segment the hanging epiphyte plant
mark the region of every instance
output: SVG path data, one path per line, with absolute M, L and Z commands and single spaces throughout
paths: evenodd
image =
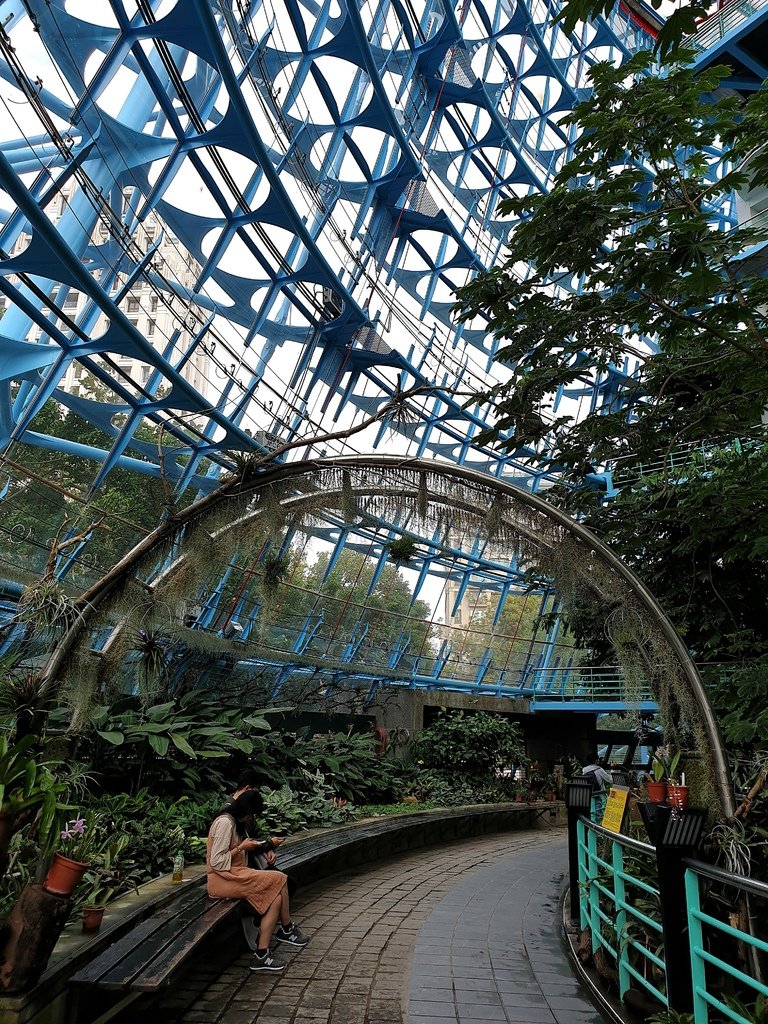
M 74 603 L 65 593 L 60 583 L 53 578 L 42 578 L 39 582 L 26 589 L 19 602 L 16 617 L 19 622 L 30 625 L 37 631 L 49 630 L 64 632 L 74 624 L 77 614 Z
M 163 687 L 167 679 L 172 643 L 168 636 L 153 627 L 138 629 L 132 636 L 132 650 L 137 654 L 138 676 L 141 695 L 145 701 L 154 697 Z
M 349 472 L 345 470 L 342 474 L 342 485 L 341 489 L 342 501 L 342 511 L 345 523 L 350 523 L 354 521 L 358 515 L 358 510 L 356 501 Z
M 498 532 L 504 520 L 505 508 L 504 498 L 502 494 L 496 492 L 484 518 L 483 523 L 485 530 L 489 539 L 492 539 Z
M 417 551 L 416 543 L 412 538 L 403 536 L 392 540 L 386 545 L 389 559 L 396 565 L 407 564 L 412 560 Z
M 420 520 L 424 521 L 427 516 L 428 505 L 429 497 L 427 483 L 427 473 L 420 473 L 417 495 L 417 514 Z
M 284 529 L 286 520 L 285 512 L 274 489 L 270 486 L 265 489 L 262 493 L 260 503 L 264 519 L 265 529 L 269 536 L 274 538 L 280 535 Z
M 262 573 L 262 590 L 273 592 L 286 578 L 290 570 L 290 560 L 286 556 L 277 554 L 278 555 L 268 555 L 261 561 Z

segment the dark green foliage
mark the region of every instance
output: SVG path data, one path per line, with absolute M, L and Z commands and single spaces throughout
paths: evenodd
M 445 770 L 448 765 L 452 773 L 488 777 L 501 770 L 513 768 L 526 761 L 520 726 L 501 716 L 483 712 L 466 713 L 462 711 L 450 712 L 443 709 L 434 723 L 422 731 L 413 742 L 413 757 L 426 768 Z
M 300 769 L 295 774 L 293 786 L 286 784 L 279 788 L 262 790 L 264 801 L 264 809 L 260 822 L 264 834 L 286 836 L 309 829 L 328 827 L 349 820 L 352 815 L 352 806 L 336 799 L 334 781 L 324 778 L 320 772 L 313 773 Z
M 422 801 L 415 804 L 398 802 L 396 803 L 374 804 L 359 806 L 355 808 L 355 819 L 361 819 L 369 817 L 385 816 L 418 812 L 437 808 L 439 805 L 430 801 Z
M 132 794 L 123 793 L 103 796 L 92 802 L 91 807 L 100 817 L 103 830 L 116 836 L 123 835 L 129 837 L 121 862 L 125 884 L 117 891 L 122 891 L 162 874 L 170 873 L 175 854 L 182 849 L 189 861 L 199 861 L 204 855 L 206 836 L 211 823 L 223 801 L 222 796 L 208 794 L 174 800 L 171 796 L 153 795 L 144 788 Z
M 746 183 L 748 175 L 739 167 L 713 183 L 710 179 L 711 150 L 727 135 L 737 164 L 748 155 L 754 134 L 733 136 L 740 99 L 705 100 L 727 69 L 717 68 L 703 72 L 675 64 L 664 79 L 648 74 L 652 58 L 641 52 L 619 69 L 600 63 L 590 71 L 595 92 L 568 118 L 582 130 L 571 159 L 557 176 L 551 193 L 504 201 L 503 210 L 518 219 L 506 261 L 459 291 L 459 313 L 468 317 L 487 312 L 494 335 L 504 342 L 496 357 L 513 368 L 512 379 L 491 390 L 499 422 L 490 435 L 509 449 L 541 440 L 557 427 L 553 460 L 574 472 L 609 455 L 653 456 L 666 437 L 678 441 L 727 436 L 760 421 L 768 347 L 761 307 L 768 296 L 768 282 L 730 269 L 729 264 L 755 238 L 753 231 L 710 231 L 710 204 Z M 557 389 L 574 385 L 595 370 L 604 371 L 633 353 L 636 337 L 659 337 L 661 353 L 648 361 L 608 416 L 594 414 L 576 423 L 570 413 L 553 421 L 546 411 Z M 751 99 L 750 133 L 765 130 L 765 98 Z M 583 289 L 552 295 L 552 284 L 580 279 Z M 517 266 L 531 261 L 536 273 L 521 281 Z M 629 408 L 642 419 L 630 429 L 626 423 Z
M 732 750 L 745 751 L 753 749 L 764 750 L 768 747 L 768 656 L 743 667 L 729 670 L 716 666 L 706 672 L 705 677 L 710 698 L 717 713 L 724 739 Z
M 640 53 L 618 69 L 601 63 L 590 71 L 594 91 L 570 116 L 579 134 L 571 159 L 558 175 L 551 193 L 509 200 L 504 208 L 517 219 L 507 260 L 460 291 L 459 312 L 466 318 L 485 313 L 500 344 L 497 358 L 511 367 L 511 378 L 489 392 L 499 419 L 485 437 L 514 452 L 523 445 L 545 448 L 553 466 L 563 471 L 565 485 L 547 496 L 580 516 L 648 583 L 697 661 L 724 662 L 739 669 L 737 700 L 724 684 L 712 692 L 728 739 L 739 744 L 764 743 L 760 703 L 765 691 L 762 663 L 768 644 L 768 453 L 763 415 L 768 385 L 768 280 L 738 257 L 764 236 L 752 229 L 718 230 L 712 215 L 735 190 L 768 184 L 768 155 L 754 143 L 768 134 L 768 91 L 755 92 L 746 100 L 717 88 L 728 68 L 691 69 L 686 54 L 657 76 L 650 53 Z M 555 417 L 551 402 L 559 389 L 578 388 L 613 373 L 614 400 L 588 415 L 566 402 Z M 572 633 L 598 660 L 610 656 L 602 619 L 576 600 L 569 612 Z M 588 483 L 595 468 L 610 468 L 620 496 L 608 504 Z M 566 6 L 566 19 L 595 5 L 578 2 Z M 728 149 L 729 164 L 716 160 L 723 143 Z M 523 281 L 517 271 L 525 263 L 534 269 Z M 690 6 L 680 18 L 690 18 L 699 8 Z
M 156 795 L 198 794 L 221 788 L 233 758 L 242 755 L 249 757 L 262 748 L 261 735 L 269 730 L 269 723 L 258 713 L 249 714 L 236 708 L 227 708 L 198 690 L 182 697 L 144 708 L 135 698 L 124 698 L 111 705 L 99 705 L 91 713 L 88 727 L 78 741 L 78 752 L 95 770 L 104 789 L 122 791 L 129 787 L 137 790 L 144 788 Z
M 739 1015 L 741 1019 L 749 1024 L 768 1024 L 768 1001 L 764 995 L 759 994 L 754 1002 L 748 1004 L 735 996 L 726 996 L 724 1001 L 730 1010 Z
M 284 557 L 269 555 L 261 562 L 260 568 L 262 569 L 262 587 L 266 590 L 274 590 L 284 581 L 289 572 L 290 567 L 290 563 L 288 559 Z
M 662 19 L 664 23 L 659 34 L 654 48 L 662 58 L 677 51 L 686 37 L 696 32 L 699 22 L 713 11 L 711 5 L 703 0 L 692 0 L 692 2 L 672 9 L 667 8 Z M 571 32 L 578 23 L 609 15 L 615 10 L 615 3 L 610 0 L 566 0 L 556 21 L 562 21 L 565 31 Z M 651 0 L 652 7 L 658 11 L 662 6 L 662 0 Z
M 375 753 L 376 740 L 370 733 L 358 734 L 328 733 L 298 740 L 290 750 L 290 762 L 280 775 L 280 781 L 293 785 L 298 767 L 309 773 L 318 773 L 332 784 L 334 795 L 356 803 L 382 801 L 402 795 L 406 790 L 410 770 L 402 760 L 377 757 Z M 276 733 L 272 739 L 279 740 Z
M 390 541 L 387 546 L 389 558 L 395 565 L 406 564 L 411 561 L 416 552 L 416 546 L 415 542 L 412 538 L 403 536 Z
M 438 769 L 423 768 L 419 770 L 413 787 L 415 793 L 420 801 L 427 802 L 439 807 L 459 806 L 481 802 L 476 793 L 472 783 L 477 781 L 475 776 L 468 778 L 447 771 Z

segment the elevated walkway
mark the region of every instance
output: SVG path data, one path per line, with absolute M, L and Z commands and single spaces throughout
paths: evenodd
M 695 34 L 686 40 L 686 45 L 698 51 L 694 66 L 702 69 L 721 63 L 730 64 L 734 70 L 733 75 L 722 83 L 724 87 L 729 87 L 742 92 L 750 92 L 760 88 L 768 74 L 768 0 L 730 0 L 702 23 Z

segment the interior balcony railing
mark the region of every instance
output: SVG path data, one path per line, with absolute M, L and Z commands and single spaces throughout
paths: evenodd
M 702 22 L 695 34 L 687 38 L 685 42 L 686 46 L 697 51 L 702 52 L 710 48 L 724 38 L 731 32 L 743 24 L 758 11 L 768 6 L 768 0 L 729 0 L 715 13 Z
M 646 477 L 658 474 L 680 478 L 693 467 L 707 471 L 715 457 L 727 452 L 735 454 L 761 446 L 766 442 L 757 438 L 737 438 L 727 441 L 698 441 L 680 445 L 674 448 L 665 450 L 661 449 L 645 462 L 626 465 L 619 458 L 611 467 L 612 485 L 618 489 L 631 486 Z

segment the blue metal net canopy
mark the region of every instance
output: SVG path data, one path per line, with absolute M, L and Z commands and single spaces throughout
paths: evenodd
M 488 409 L 471 397 L 494 382 L 494 343 L 482 321 L 458 326 L 451 314 L 454 290 L 500 257 L 511 225 L 495 213 L 500 198 L 545 190 L 568 152 L 569 136 L 561 122 L 579 96 L 595 60 L 618 60 L 647 42 L 641 22 L 621 3 L 613 16 L 566 35 L 554 21 L 558 5 L 542 0 L 463 0 L 456 2 L 241 0 L 7 0 L 0 6 L 3 144 L 0 154 L 0 435 L 4 452 L 0 490 L 3 597 L 12 610 L 22 588 L 45 584 L 73 597 L 90 591 L 162 519 L 217 491 L 223 480 L 260 464 L 378 452 L 465 467 L 534 494 L 555 478 L 532 451 L 501 452 L 472 443 L 488 422 Z M 534 596 L 538 625 L 520 605 L 514 650 L 472 637 L 466 601 L 485 590 L 494 596 L 482 628 L 510 636 L 502 615 L 523 588 L 524 567 L 517 555 L 486 557 L 479 530 L 367 504 L 361 516 L 346 515 L 317 513 L 300 541 L 324 552 L 323 571 L 309 588 L 321 593 L 345 552 L 372 562 L 363 607 L 369 611 L 394 540 L 411 537 L 408 606 L 396 631 L 377 641 L 390 670 L 414 650 L 414 619 L 429 620 L 429 679 L 409 668 L 410 681 L 437 686 L 449 660 L 457 688 L 493 684 L 505 693 L 561 684 L 572 661 L 572 644 L 558 634 L 557 611 L 544 581 Z M 207 580 L 196 579 L 178 616 L 187 628 L 245 641 L 265 607 L 252 585 L 298 541 L 286 526 L 232 552 Z M 318 636 L 337 665 L 355 661 L 374 620 L 297 604 L 276 645 L 308 658 Z M 586 376 L 577 401 L 598 402 L 609 381 Z M 170 550 L 140 571 L 149 587 L 179 552 Z M 93 644 L 109 643 L 105 624 Z M 440 558 L 428 546 L 440 534 Z

